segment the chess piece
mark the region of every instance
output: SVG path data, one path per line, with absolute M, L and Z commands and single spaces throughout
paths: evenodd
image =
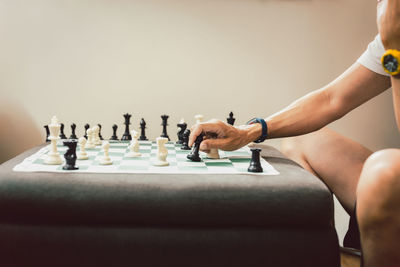
M 113 135 L 111 136 L 110 140 L 118 140 L 117 134 L 116 134 L 118 127 L 115 123 L 112 127 L 113 131 Z
M 63 167 L 63 170 L 75 170 L 79 169 L 79 168 L 75 166 L 76 161 L 77 157 L 76 153 L 77 141 L 76 139 L 71 139 L 73 140 L 67 140 L 63 141 L 63 145 L 69 147 L 64 155 L 65 161 L 66 159 L 66 163 Z
M 101 124 L 97 124 L 99 128 L 99 136 L 100 140 L 104 140 L 104 139 L 101 134 L 102 125 Z
M 91 126 L 87 123 L 84 125 L 85 131 L 85 132 L 84 136 L 87 140 L 88 138 L 87 132 L 90 127 Z
M 200 135 L 198 135 L 196 139 L 192 148 L 191 154 L 190 152 L 186 157 L 192 161 L 199 162 L 201 161 L 201 159 L 199 155 L 199 151 L 200 143 L 203 141 L 204 135 L 202 132 Z
M 85 146 L 86 149 L 90 149 L 95 148 L 94 132 L 92 128 L 89 128 L 87 131 L 87 142 Z
M 46 141 L 44 142 L 49 142 L 50 140 L 49 139 L 50 133 L 48 125 L 45 125 L 44 127 L 46 131 Z
M 170 163 L 166 160 L 168 153 L 168 151 L 165 145 L 168 140 L 167 138 L 163 137 L 158 137 L 157 139 L 156 137 L 157 147 L 157 160 L 152 164 L 155 166 L 168 166 L 169 164 Z
M 180 122 L 177 125 L 178 128 L 179 126 L 179 130 L 177 134 L 178 138 L 178 142 L 177 140 L 176 144 L 182 144 L 183 142 L 183 134 L 187 127 L 187 123 L 185 123 L 183 117 Z
M 142 118 L 140 122 L 141 134 L 139 138 L 139 140 L 145 141 L 148 140 L 145 134 L 146 123 L 144 119 Z
M 76 125 L 77 124 L 73 123 L 71 125 L 71 134 L 69 138 L 70 139 L 78 139 L 75 133 L 76 129 Z
M 139 143 L 138 139 L 139 137 L 139 133 L 132 129 L 131 134 L 133 138 L 128 148 L 130 149 L 130 152 L 125 156 L 130 157 L 140 157 L 141 155 L 141 153 L 139 151 Z
M 100 158 L 99 163 L 102 165 L 108 165 L 112 164 L 112 161 L 110 157 L 109 156 L 109 151 L 110 145 L 108 141 L 103 141 L 102 146 L 103 151 L 104 153 L 103 157 Z
M 230 111 L 229 116 L 227 119 L 227 123 L 233 126 L 236 119 L 233 117 L 233 112 L 231 112 Z
M 57 150 L 57 140 L 60 139 L 59 134 L 61 125 L 58 122 L 57 116 L 53 116 L 51 120 L 51 124 L 49 126 L 48 124 L 50 134 L 49 137 L 50 143 L 51 141 L 50 147 L 50 151 L 44 161 L 45 164 L 54 165 L 59 165 L 63 162 L 58 151 Z
M 204 116 L 200 114 L 194 116 L 196 120 L 196 124 L 198 124 L 202 122 L 203 122 L 204 118 Z
M 80 137 L 78 141 L 79 147 L 80 149 L 78 154 L 77 157 L 78 160 L 85 160 L 89 158 L 85 150 L 85 146 L 87 141 L 86 138 L 82 137 Z
M 102 143 L 101 139 L 100 138 L 99 131 L 100 133 L 100 127 L 97 125 L 92 128 L 93 134 L 94 140 L 93 138 L 93 143 L 96 145 L 101 145 Z
M 167 121 L 169 117 L 168 115 L 163 115 L 161 116 L 162 120 L 162 124 L 161 124 L 163 127 L 162 133 L 160 137 L 167 138 L 169 142 L 170 140 L 170 139 L 167 133 L 167 125 L 168 127 Z
M 253 148 L 252 150 L 251 148 L 252 156 L 251 161 L 249 166 L 248 169 L 249 172 L 263 172 L 263 169 L 260 162 L 260 153 L 261 149 Z
M 182 137 L 182 143 L 181 150 L 188 150 L 192 149 L 188 146 L 188 142 L 190 134 L 190 130 L 188 129 L 186 129 L 183 134 Z
M 214 159 L 220 159 L 220 157 L 218 149 L 214 148 L 211 148 L 209 152 L 207 154 L 207 158 Z
M 63 123 L 59 124 L 61 125 L 60 128 L 60 138 L 63 139 L 67 139 L 66 135 L 64 133 L 64 124 Z
M 125 127 L 125 131 L 121 139 L 122 141 L 131 140 L 132 140 L 131 133 L 130 135 L 129 129 L 129 125 L 131 124 L 130 122 L 131 114 L 126 113 L 126 114 L 123 115 L 125 119 L 125 123 L 124 121 Z

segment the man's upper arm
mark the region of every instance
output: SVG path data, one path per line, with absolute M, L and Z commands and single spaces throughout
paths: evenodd
M 328 95 L 335 114 L 335 118 L 340 118 L 352 110 L 376 96 L 388 89 L 391 85 L 390 78 L 372 71 L 361 65 L 360 63 L 356 62 L 340 76 L 331 83 L 325 87 L 325 90 Z

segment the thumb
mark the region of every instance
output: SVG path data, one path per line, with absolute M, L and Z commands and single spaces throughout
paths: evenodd
M 219 138 L 217 139 L 207 139 L 201 142 L 200 146 L 200 150 L 205 151 L 207 151 L 213 148 L 215 148 L 219 149 L 223 147 L 227 140 Z

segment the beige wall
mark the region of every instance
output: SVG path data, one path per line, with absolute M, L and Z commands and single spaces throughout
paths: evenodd
M 266 116 L 282 108 L 298 97 L 328 83 L 353 63 L 376 33 L 375 16 L 375 1 L 355 0 L 272 0 L 268 1 L 242 0 L 176 0 L 110 1 L 0 0 L 0 86 L 2 99 L 12 99 L 26 111 L 39 130 L 55 114 L 66 124 L 77 123 L 80 135 L 85 123 L 103 123 L 105 137 L 111 136 L 111 125 L 118 122 L 122 134 L 123 112 L 133 113 L 133 126 L 137 127 L 141 116 L 148 122 L 148 135 L 153 139 L 161 133 L 160 114 L 170 114 L 170 136 L 175 137 L 175 125 L 182 116 L 191 124 L 195 114 L 202 113 L 208 118 L 214 117 L 224 119 L 232 109 L 240 124 L 255 116 Z M 331 126 L 336 129 L 375 150 L 387 147 L 400 147 L 400 140 L 395 126 L 390 90 Z M 7 124 L 1 124 L 1 131 L 9 131 Z

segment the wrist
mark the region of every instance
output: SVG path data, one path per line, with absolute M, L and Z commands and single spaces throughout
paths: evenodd
M 253 142 L 259 139 L 262 134 L 262 125 L 259 123 L 253 123 L 255 124 L 246 125 L 246 139 L 247 143 Z

